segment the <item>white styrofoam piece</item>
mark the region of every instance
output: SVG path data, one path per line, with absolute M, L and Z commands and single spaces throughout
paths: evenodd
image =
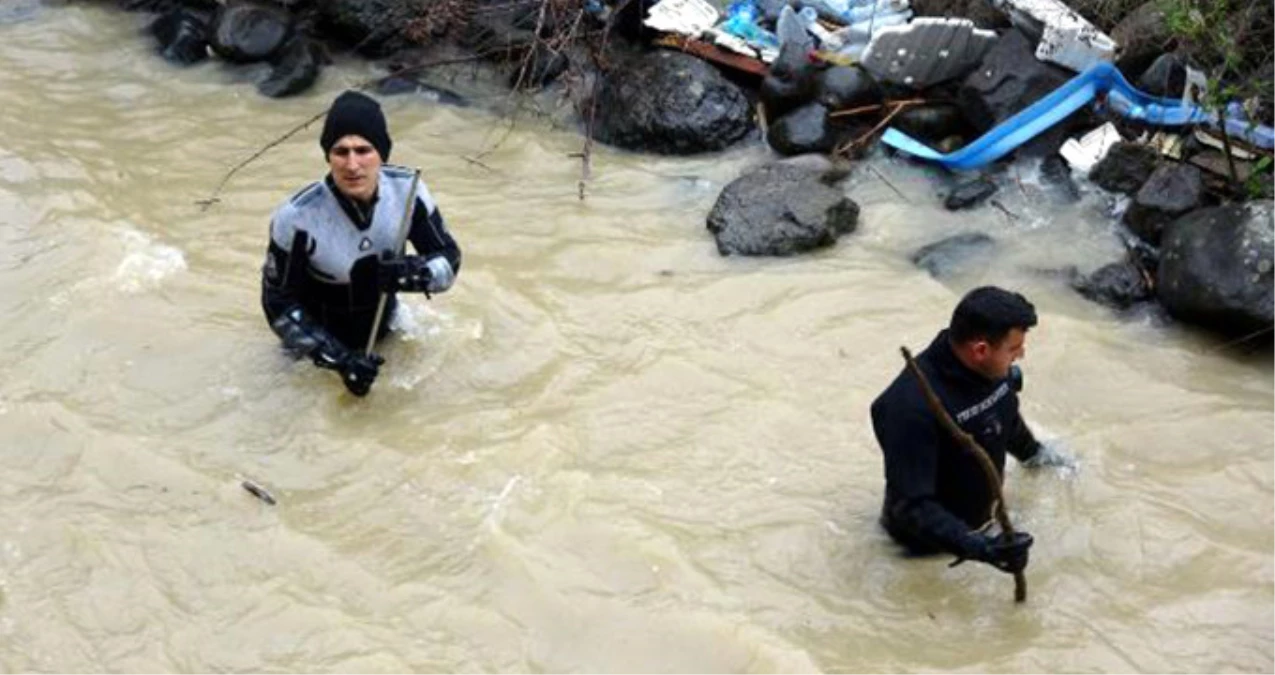
M 647 19 L 643 23 L 648 27 L 665 32 L 676 33 L 696 37 L 717 23 L 720 15 L 715 6 L 705 0 L 662 0 L 650 8 Z
M 1113 61 L 1118 44 L 1086 19 L 1059 0 L 993 0 L 997 7 L 1009 15 L 1013 23 L 1041 37 L 1036 50 L 1036 57 L 1041 60 L 1054 62 L 1077 72 L 1082 72 L 1099 61 Z
M 1067 139 L 1060 148 L 1059 153 L 1068 163 L 1074 169 L 1087 173 L 1105 156 L 1113 145 L 1123 140 L 1116 128 L 1110 121 L 1078 138 Z
M 978 65 L 996 38 L 995 31 L 976 28 L 970 19 L 922 17 L 913 19 L 909 24 L 884 27 L 875 32 L 862 55 L 861 66 L 878 80 L 902 84 L 921 89 L 963 74 Z

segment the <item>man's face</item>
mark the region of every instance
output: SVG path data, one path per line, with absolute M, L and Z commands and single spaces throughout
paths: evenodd
M 338 140 L 331 148 L 328 154 L 329 169 L 338 189 L 346 196 L 356 201 L 367 202 L 376 194 L 382 159 L 372 144 L 360 135 L 347 135 Z
M 1008 376 L 1011 364 L 1025 356 L 1025 343 L 1026 331 L 1014 327 L 1009 333 L 996 344 L 983 341 L 976 342 L 973 348 L 974 369 L 982 375 L 990 379 L 1002 379 Z

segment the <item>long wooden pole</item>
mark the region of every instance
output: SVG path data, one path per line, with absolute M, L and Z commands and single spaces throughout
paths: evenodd
M 1004 534 L 1011 534 L 1015 531 L 1005 509 L 1000 476 L 986 452 L 971 435 L 962 430 L 954 421 L 942 404 L 929 382 L 916 363 L 910 351 L 905 347 L 900 347 L 908 368 L 917 380 L 928 405 L 941 424 L 958 442 L 967 451 L 975 458 L 982 469 L 993 498 L 993 515 Z M 1015 601 L 1020 603 L 1025 601 L 1027 596 L 1026 581 L 1022 570 L 1014 572 L 1015 589 L 1014 594 Z

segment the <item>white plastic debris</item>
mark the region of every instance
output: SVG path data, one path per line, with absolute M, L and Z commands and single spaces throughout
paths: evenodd
M 720 16 L 718 10 L 706 0 L 662 0 L 650 8 L 644 25 L 660 31 L 697 37 L 716 24 Z
M 1181 99 L 1186 103 L 1193 104 L 1200 104 L 1204 101 L 1209 89 L 1207 77 L 1203 72 L 1193 67 L 1187 66 L 1184 86 Z
M 1108 152 L 1112 146 L 1123 139 L 1113 124 L 1109 122 L 1078 138 L 1074 138 L 1066 140 L 1059 150 L 1060 155 L 1066 160 L 1073 169 L 1088 173 Z
M 919 89 L 965 74 L 979 63 L 996 38 L 995 31 L 977 29 L 971 20 L 952 18 L 917 18 L 906 24 L 884 27 L 874 32 L 861 57 L 862 67 L 879 80 L 907 85 Z
M 1009 16 L 1014 24 L 1029 33 L 1041 35 L 1036 51 L 1036 57 L 1041 60 L 1053 62 L 1077 72 L 1083 72 L 1099 61 L 1112 61 L 1118 46 L 1115 41 L 1094 26 L 1082 16 L 1058 0 L 993 0 L 995 5 Z

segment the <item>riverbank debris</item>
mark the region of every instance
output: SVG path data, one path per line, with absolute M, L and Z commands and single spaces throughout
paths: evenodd
M 275 498 L 264 488 L 251 480 L 246 479 L 241 482 L 241 486 L 248 492 L 267 504 L 273 506 L 277 503 Z

